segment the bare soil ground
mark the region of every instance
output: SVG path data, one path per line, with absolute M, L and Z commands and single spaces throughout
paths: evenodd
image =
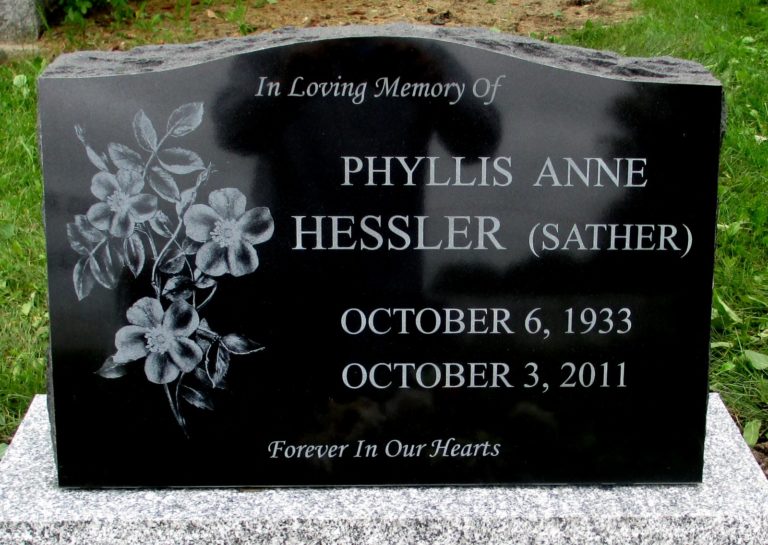
M 398 22 L 431 25 L 488 27 L 498 31 L 542 37 L 581 27 L 588 21 L 608 24 L 625 20 L 634 15 L 630 0 L 311 0 L 148 0 L 132 6 L 137 16 L 116 26 L 108 13 L 91 18 L 84 28 L 79 30 L 64 26 L 53 27 L 44 34 L 41 45 L 46 49 L 57 52 L 78 48 L 125 49 L 141 43 L 202 40 L 256 33 L 287 26 L 306 27 L 360 24 L 373 25 Z
M 392 1 L 370 0 L 339 2 L 324 0 L 280 0 L 274 4 L 268 4 L 253 14 L 253 24 L 257 31 L 284 26 L 320 26 L 354 24 L 379 24 L 391 22 L 408 22 L 426 24 L 495 27 L 502 31 L 524 34 L 534 33 L 547 34 L 568 28 L 581 27 L 588 19 L 598 19 L 605 22 L 619 21 L 630 15 L 629 0 L 499 0 L 492 2 L 485 0 L 398 0 Z
M 753 453 L 758 463 L 763 471 L 768 478 L 768 442 L 757 444 L 753 449 Z

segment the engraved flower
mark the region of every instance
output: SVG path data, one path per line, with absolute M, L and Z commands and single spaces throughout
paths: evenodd
M 152 383 L 167 384 L 177 379 L 181 372 L 188 373 L 194 370 L 203 359 L 203 351 L 190 337 L 198 328 L 200 321 L 198 314 L 193 306 L 182 300 L 176 301 L 164 311 L 159 301 L 149 297 L 144 297 L 132 305 L 127 312 L 127 318 L 131 325 L 122 327 L 116 334 L 115 343 L 117 351 L 113 358 L 114 362 L 118 364 L 137 360 L 146 357 L 145 366 L 145 374 Z
M 262 243 L 270 239 L 274 231 L 274 223 L 269 208 L 259 207 L 246 211 L 246 197 L 237 188 L 225 188 L 211 193 L 209 197 L 209 205 L 199 204 L 191 206 L 183 216 L 187 237 L 202 244 L 196 255 L 196 266 L 209 276 L 219 276 L 229 273 L 235 276 L 241 276 L 251 273 L 258 267 L 259 261 L 254 245 Z
M 158 202 L 156 196 L 140 193 L 144 183 L 141 173 L 132 170 L 120 169 L 115 176 L 108 172 L 101 171 L 94 175 L 91 184 L 91 192 L 102 201 L 91 206 L 87 213 L 87 217 L 91 224 L 101 230 L 108 230 L 113 237 L 126 238 L 133 233 L 136 223 L 147 221 L 153 217 L 157 211 Z

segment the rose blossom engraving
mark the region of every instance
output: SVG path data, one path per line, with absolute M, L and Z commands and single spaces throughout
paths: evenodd
M 185 403 L 199 409 L 212 410 L 212 391 L 223 387 L 232 356 L 260 352 L 264 347 L 239 333 L 220 334 L 200 315 L 218 289 L 218 278 L 228 274 L 238 278 L 253 273 L 260 264 L 255 246 L 271 240 L 275 225 L 268 207 L 247 208 L 247 197 L 237 188 L 227 187 L 209 192 L 206 205 L 196 203 L 214 170 L 195 151 L 166 145 L 196 130 L 203 121 L 204 103 L 186 103 L 173 111 L 166 122 L 166 131 L 161 137 L 142 109 L 133 117 L 133 134 L 142 153 L 124 144 L 108 143 L 107 153 L 97 153 L 86 140 L 84 131 L 79 125 L 74 128 L 90 162 L 98 169 L 91 181 L 91 193 L 99 200 L 66 227 L 70 246 L 80 257 L 73 269 L 73 284 L 77 296 L 82 302 L 97 285 L 114 290 L 127 268 L 137 282 L 142 274 L 149 277 L 149 295 L 136 300 L 126 311 L 127 324 L 115 332 L 115 351 L 95 373 L 105 378 L 119 378 L 131 372 L 131 367 L 141 365 L 148 381 L 162 386 L 177 424 L 186 432 L 186 421 L 182 410 Z

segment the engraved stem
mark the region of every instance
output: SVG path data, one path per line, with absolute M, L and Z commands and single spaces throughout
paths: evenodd
M 196 311 L 201 309 L 211 300 L 217 289 L 218 285 L 215 285 L 208 296 L 200 305 L 196 307 Z
M 168 385 L 169 384 L 164 384 L 163 386 L 171 408 L 173 414 L 178 423 L 182 429 L 185 437 L 189 437 L 186 429 L 186 425 L 184 420 L 179 411 L 177 406 L 178 402 L 178 387 L 176 391 L 177 397 L 175 404 Z

